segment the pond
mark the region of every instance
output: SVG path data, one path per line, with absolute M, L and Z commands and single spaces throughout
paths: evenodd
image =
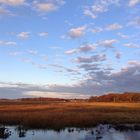
M 94 128 L 67 128 L 59 130 L 28 130 L 21 126 L 0 126 L 0 139 L 15 140 L 140 140 L 140 125 L 119 125 L 115 126 L 111 125 L 100 125 Z

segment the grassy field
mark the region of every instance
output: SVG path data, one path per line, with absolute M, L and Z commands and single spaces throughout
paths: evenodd
M 103 103 L 81 102 L 71 102 L 47 103 L 42 103 L 44 104 L 38 103 L 28 104 L 25 102 L 6 102 L 8 103 L 4 102 L 0 104 L 0 124 L 11 125 L 22 125 L 29 128 L 55 128 L 53 129 L 68 127 L 92 127 L 100 123 L 110 123 L 114 124 L 127 123 L 135 123 L 140 124 L 140 103 Z

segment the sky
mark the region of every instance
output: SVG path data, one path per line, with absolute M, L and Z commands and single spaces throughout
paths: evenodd
M 0 98 L 12 98 L 35 97 L 47 97 L 70 98 L 87 98 L 91 96 L 96 96 L 112 92 L 140 92 L 140 10 L 140 0 L 0 0 Z

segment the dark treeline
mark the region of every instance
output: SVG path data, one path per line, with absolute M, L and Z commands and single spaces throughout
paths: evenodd
M 106 95 L 98 96 L 94 96 L 90 97 L 89 101 L 98 102 L 140 102 L 140 93 L 126 92 L 121 94 L 117 93 L 111 93 Z

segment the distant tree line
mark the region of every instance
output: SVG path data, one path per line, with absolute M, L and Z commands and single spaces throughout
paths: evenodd
M 94 102 L 140 102 L 140 93 L 128 92 L 126 92 L 121 94 L 117 93 L 110 93 L 106 95 L 98 96 L 93 96 L 89 98 L 89 101 Z

